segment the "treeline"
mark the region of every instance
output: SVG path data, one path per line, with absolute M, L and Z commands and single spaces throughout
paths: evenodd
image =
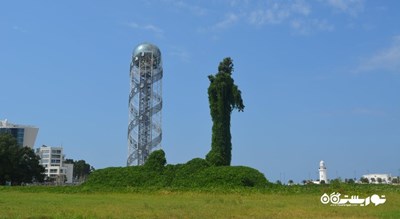
M 34 150 L 28 147 L 20 147 L 17 143 L 16 139 L 12 135 L 7 133 L 2 133 L 4 134 L 0 134 L 0 185 L 6 185 L 4 184 L 15 185 L 20 185 L 24 183 L 43 182 L 44 178 L 44 167 L 39 164 L 39 157 L 35 154 Z
M 52 182 L 56 180 L 56 178 L 48 177 L 45 174 L 45 168 L 40 163 L 40 158 L 34 151 L 34 150 L 28 147 L 23 147 L 18 144 L 14 136 L 8 133 L 0 133 L 0 185 L 21 185 L 27 183 L 35 183 Z M 64 163 L 69 163 L 74 164 L 73 173 L 74 182 L 81 182 L 85 181 L 90 173 L 94 171 L 94 167 L 89 164 L 84 160 L 80 160 L 66 159 Z

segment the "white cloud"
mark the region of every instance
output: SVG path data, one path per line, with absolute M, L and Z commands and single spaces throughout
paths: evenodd
M 252 24 L 258 25 L 269 24 L 277 24 L 281 23 L 289 17 L 290 17 L 291 13 L 290 8 L 285 7 L 279 4 L 279 3 L 275 3 L 270 7 L 266 9 L 260 9 L 253 11 L 249 14 L 249 22 Z
M 188 62 L 190 59 L 190 55 L 187 51 L 186 49 L 180 48 L 175 46 L 171 46 L 167 52 L 170 56 L 174 57 L 184 62 Z
M 323 1 L 325 2 L 336 10 L 349 14 L 353 16 L 357 16 L 357 14 L 364 10 L 364 0 L 326 0 L 328 1 Z
M 311 7 L 309 5 L 302 1 L 298 1 L 294 2 L 291 6 L 291 10 L 295 12 L 306 16 L 310 14 L 311 12 Z
M 250 0 L 228 0 L 229 5 L 232 7 L 239 6 L 239 7 L 243 7 L 244 5 L 248 5 L 250 2 Z
M 203 16 L 207 14 L 208 13 L 208 9 L 201 7 L 197 5 L 187 3 L 186 1 L 178 0 L 163 0 L 165 3 L 179 10 L 185 11 L 189 11 L 193 14 L 200 16 Z
M 297 0 L 286 4 L 279 1 L 269 1 L 265 9 L 259 9 L 249 12 L 248 19 L 251 24 L 259 25 L 268 24 L 278 24 L 282 23 L 287 20 L 291 17 L 298 16 L 304 17 L 308 16 L 311 12 L 311 8 L 308 4 L 301 0 Z
M 198 31 L 203 33 L 226 29 L 240 22 L 246 22 L 250 25 L 260 27 L 270 25 L 282 25 L 290 27 L 294 34 L 305 35 L 313 34 L 317 32 L 331 32 L 335 30 L 335 27 L 329 17 L 322 17 L 313 12 L 312 6 L 328 5 L 328 6 L 337 11 L 345 14 L 356 15 L 362 11 L 364 7 L 364 0 L 318 0 L 313 2 L 302 0 L 264 0 L 260 1 L 238 0 L 225 0 L 224 4 L 228 6 L 228 13 L 225 13 L 225 17 L 216 23 L 207 27 L 202 27 L 198 28 Z
M 363 60 L 362 62 L 355 71 L 356 73 L 374 71 L 385 71 L 397 73 L 400 73 L 400 35 L 393 38 L 393 42 L 391 46 L 380 51 L 368 58 Z
M 156 36 L 160 37 L 164 37 L 163 36 L 164 31 L 160 28 L 152 24 L 141 25 L 137 23 L 133 22 L 132 22 L 128 24 L 128 26 L 134 29 L 138 29 L 153 32 Z
M 287 24 L 293 29 L 296 34 L 306 35 L 314 33 L 320 31 L 329 31 L 329 32 L 334 30 L 334 26 L 324 19 L 312 18 L 311 13 L 312 13 L 312 9 L 310 5 L 304 1 L 300 0 L 285 2 L 281 1 L 269 1 L 267 5 L 266 9 L 258 9 L 250 12 L 247 17 L 250 24 L 259 26 L 264 25 L 273 24 L 271 25 L 283 24 Z
M 311 19 L 293 19 L 291 22 L 291 27 L 298 33 L 303 35 L 307 35 L 318 31 L 326 31 L 330 32 L 334 30 L 334 26 L 326 21 L 327 20 Z
M 198 28 L 198 32 L 203 33 L 211 31 L 220 31 L 228 28 L 232 26 L 238 21 L 239 21 L 239 15 L 237 15 L 233 13 L 228 13 L 230 14 L 226 14 L 224 19 L 209 27 L 204 27 Z
M 143 26 L 143 29 L 155 32 L 155 33 L 162 34 L 163 32 L 164 31 L 160 28 L 150 24 L 148 25 Z
M 214 25 L 214 28 L 217 29 L 223 29 L 227 28 L 231 26 L 238 20 L 238 16 L 232 13 L 228 14 L 227 14 L 223 20 Z

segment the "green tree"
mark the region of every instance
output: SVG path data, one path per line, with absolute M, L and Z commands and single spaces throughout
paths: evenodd
M 15 170 L 15 161 L 17 157 L 18 151 L 18 145 L 16 139 L 10 134 L 0 134 L 0 185 L 4 185 L 6 182 L 11 180 L 13 173 L 14 168 Z
M 369 181 L 368 178 L 362 177 L 361 176 L 360 181 L 363 183 L 367 183 L 368 185 Z
M 45 176 L 44 177 L 45 168 L 41 165 L 39 163 L 40 158 L 39 156 L 35 154 L 34 150 L 28 147 L 21 147 L 23 148 L 19 148 L 17 162 L 15 177 L 15 181 L 19 184 L 20 183 L 29 183 L 33 181 L 41 182 L 43 181 Z
M 94 167 L 87 163 L 86 162 L 85 160 L 79 160 L 75 161 L 72 159 L 67 159 L 66 158 L 65 163 L 74 164 L 73 169 L 73 177 L 79 180 L 79 181 L 83 181 L 86 180 L 87 176 L 92 172 L 95 170 Z
M 27 147 L 20 147 L 17 143 L 16 139 L 10 134 L 0 134 L 0 185 L 4 185 L 6 182 L 10 182 L 14 185 L 18 185 L 22 183 L 30 183 L 34 181 L 42 182 L 44 178 L 43 172 L 45 171 L 44 167 L 39 164 L 39 157 L 35 154 L 33 150 Z
M 209 106 L 213 124 L 212 129 L 212 143 L 210 152 L 207 154 L 206 159 L 210 164 L 217 166 L 229 166 L 231 162 L 231 152 L 232 148 L 231 139 L 230 127 L 231 113 L 234 109 L 238 109 L 238 111 L 244 111 L 244 106 L 240 91 L 231 76 L 233 71 L 233 64 L 232 59 L 228 57 L 223 59 L 220 63 L 216 75 L 209 75 L 210 85 L 208 89 Z

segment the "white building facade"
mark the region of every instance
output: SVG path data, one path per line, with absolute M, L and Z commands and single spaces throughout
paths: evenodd
M 40 163 L 45 169 L 45 174 L 48 178 L 53 179 L 56 183 L 60 184 L 69 183 L 73 183 L 73 164 L 65 164 L 65 156 L 63 152 L 63 147 L 51 147 L 44 145 L 37 149 L 36 153 L 40 158 Z
M 35 143 L 39 128 L 32 126 L 24 125 L 20 125 L 9 123 L 6 118 L 5 120 L 0 120 L 0 133 L 8 133 L 15 137 L 19 146 L 24 147 L 28 147 L 32 149 L 33 149 Z
M 362 176 L 362 177 L 368 179 L 369 183 L 376 184 L 391 184 L 392 182 L 392 178 L 390 174 L 367 174 Z

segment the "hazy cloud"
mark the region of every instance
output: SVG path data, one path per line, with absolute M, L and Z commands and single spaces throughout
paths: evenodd
M 156 26 L 151 24 L 141 25 L 137 23 L 133 22 L 132 22 L 128 24 L 128 26 L 134 29 L 138 29 L 152 32 L 157 35 L 156 36 L 160 37 L 164 37 L 163 36 L 164 31 L 160 28 Z
M 308 15 L 311 13 L 311 9 L 310 5 L 309 5 L 302 1 L 297 1 L 293 3 L 290 6 L 290 7 L 292 11 L 297 13 L 300 14 L 307 16 Z
M 370 57 L 362 61 L 362 62 L 355 71 L 356 73 L 372 71 L 377 70 L 390 71 L 388 72 L 400 73 L 400 35 L 399 35 L 395 37 L 394 36 L 392 44 L 390 47 L 383 49 Z
M 326 0 L 328 1 L 323 0 L 323 2 L 325 2 L 336 10 L 355 16 L 362 11 L 363 11 L 364 7 L 364 0 Z
M 381 109 L 372 108 L 368 107 L 354 107 L 352 108 L 342 109 L 338 109 L 329 111 L 321 112 L 321 115 L 324 116 L 332 117 L 336 117 L 341 116 L 339 117 L 346 116 L 361 116 L 380 117 L 386 116 L 388 115 L 387 112 L 386 112 Z
M 309 19 L 293 19 L 291 22 L 291 26 L 297 33 L 305 35 L 313 33 L 319 31 L 329 31 L 329 32 L 334 30 L 334 26 L 326 21 L 327 20 Z
M 180 60 L 186 62 L 188 62 L 190 60 L 190 56 L 189 52 L 185 49 L 179 47 L 173 46 L 169 48 L 168 53 L 170 56 L 175 57 Z
M 163 0 L 163 2 L 167 3 L 167 4 L 176 8 L 177 9 L 181 10 L 188 11 L 193 14 L 200 16 L 203 16 L 207 14 L 208 10 L 208 9 L 205 8 L 194 4 L 187 3 L 186 1 L 180 0 Z
M 238 16 L 232 13 L 228 14 L 227 14 L 223 20 L 214 25 L 214 28 L 217 29 L 224 29 L 230 27 L 232 25 L 238 20 Z
M 228 0 L 229 5 L 232 7 L 239 6 L 239 7 L 243 7 L 244 5 L 248 5 L 250 2 L 250 0 Z
M 318 32 L 331 32 L 335 30 L 333 23 L 329 21 L 329 17 L 320 17 L 317 12 L 313 14 L 312 5 L 316 5 L 318 7 L 322 5 L 328 6 L 336 11 L 354 16 L 362 12 L 364 8 L 364 0 L 320 0 L 312 2 L 303 0 L 285 0 L 287 1 L 277 0 L 249 1 L 250 0 L 227 0 L 223 3 L 228 6 L 228 11 L 229 11 L 221 21 L 205 28 L 198 28 L 199 32 L 205 32 L 225 29 L 231 27 L 240 22 L 246 22 L 250 25 L 259 27 L 267 25 L 285 25 L 292 29 L 295 34 L 306 35 Z M 178 0 L 179 4 L 186 5 Z
M 214 31 L 220 31 L 228 28 L 234 25 L 239 19 L 239 15 L 233 14 L 235 13 L 228 13 L 230 14 L 226 14 L 224 18 L 220 21 L 213 25 L 209 27 L 204 27 L 198 28 L 198 32 L 205 33 L 205 32 Z
M 13 30 L 19 32 L 23 33 L 27 33 L 28 31 L 26 29 L 16 25 L 12 27 Z
M 318 31 L 334 31 L 334 26 L 324 19 L 312 18 L 311 13 L 312 13 L 312 9 L 310 5 L 304 1 L 300 0 L 296 1 L 285 2 L 279 1 L 269 1 L 265 9 L 259 9 L 252 11 L 248 14 L 248 20 L 250 24 L 259 26 L 263 25 L 274 24 L 286 24 L 290 26 L 295 32 L 302 35 L 306 35 L 314 33 Z
M 289 8 L 283 6 L 278 3 L 275 3 L 266 9 L 260 9 L 253 11 L 250 13 L 248 18 L 250 23 L 253 24 L 257 25 L 270 24 L 277 24 L 281 23 L 289 17 L 290 17 L 291 13 L 289 9 Z
M 268 24 L 279 24 L 285 21 L 291 17 L 299 16 L 304 17 L 308 16 L 311 12 L 311 8 L 308 4 L 303 1 L 297 0 L 299 1 L 295 1 L 288 3 L 282 3 L 282 1 L 272 1 L 268 2 L 265 8 L 257 9 L 249 13 L 248 19 L 251 24 L 259 25 Z
M 383 111 L 375 109 L 367 108 L 363 107 L 359 107 L 357 108 L 353 108 L 351 111 L 351 113 L 356 115 L 373 116 L 383 116 L 387 114 Z

